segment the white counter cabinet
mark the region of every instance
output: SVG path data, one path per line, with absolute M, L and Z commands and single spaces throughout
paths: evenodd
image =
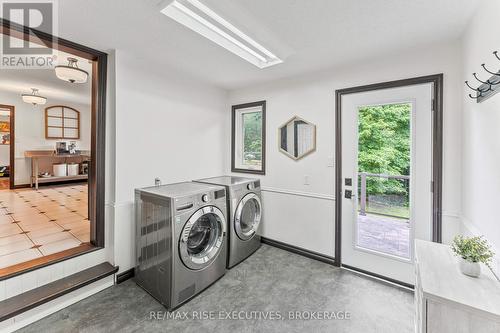
M 468 277 L 460 272 L 457 258 L 453 254 L 449 246 L 420 240 L 416 240 L 415 246 L 416 260 L 416 276 L 415 295 L 416 317 L 416 333 L 500 333 L 500 283 L 486 266 L 482 266 L 482 275 L 478 278 Z

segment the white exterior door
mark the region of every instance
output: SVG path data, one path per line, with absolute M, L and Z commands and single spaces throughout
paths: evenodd
M 414 239 L 432 240 L 432 101 L 433 85 L 429 83 L 395 88 L 375 90 L 345 95 L 341 96 L 342 142 L 342 197 L 337 199 L 342 201 L 341 230 L 342 265 L 409 284 L 414 285 Z

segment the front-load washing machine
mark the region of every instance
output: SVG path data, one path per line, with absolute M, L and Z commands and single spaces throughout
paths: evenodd
M 139 189 L 135 190 L 136 214 L 136 255 L 135 282 L 158 300 L 169 310 L 173 310 L 205 289 L 225 274 L 227 249 L 226 240 L 226 192 L 225 187 L 189 182 Z
M 227 267 L 230 268 L 241 262 L 255 252 L 261 246 L 261 240 L 258 231 L 262 216 L 262 209 L 260 181 L 256 179 L 228 176 L 217 177 L 201 179 L 195 181 L 200 183 L 225 186 L 227 191 L 228 223 L 228 256 Z

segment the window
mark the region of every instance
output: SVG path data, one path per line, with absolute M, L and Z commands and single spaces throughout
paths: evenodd
M 357 229 L 357 243 L 358 247 L 407 259 L 411 259 L 412 233 L 413 226 L 412 219 L 412 134 L 412 103 L 398 103 L 396 104 L 383 104 L 362 106 L 358 108 L 358 206 Z
M 74 139 L 78 140 L 80 137 L 80 112 L 68 106 L 53 106 L 45 109 L 45 114 L 46 126 L 45 131 L 46 139 Z
M 260 174 L 265 174 L 265 117 L 266 101 L 250 103 L 232 106 L 232 171 L 236 172 Z

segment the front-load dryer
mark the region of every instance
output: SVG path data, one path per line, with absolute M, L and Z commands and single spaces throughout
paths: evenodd
M 136 214 L 136 255 L 135 282 L 158 300 L 169 310 L 173 310 L 205 289 L 225 274 L 227 249 L 226 240 L 226 192 L 225 187 L 189 182 L 139 189 L 135 190 Z
M 262 207 L 260 181 L 257 179 L 229 176 L 216 177 L 201 179 L 195 181 L 200 183 L 224 186 L 227 192 L 228 222 L 228 252 L 227 267 L 230 268 L 244 260 L 256 251 L 261 246 L 261 240 L 258 231 L 262 217 Z

